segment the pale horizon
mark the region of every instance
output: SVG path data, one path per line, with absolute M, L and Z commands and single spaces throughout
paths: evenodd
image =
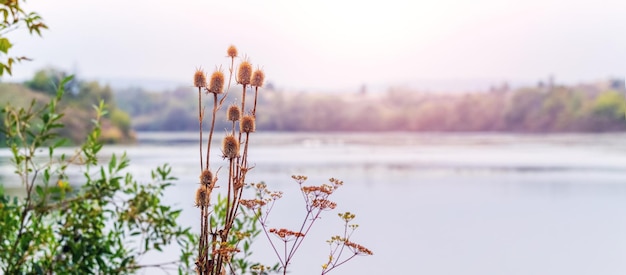
M 31 77 L 36 70 L 49 66 L 54 66 L 87 79 L 152 79 L 190 84 L 195 69 L 201 67 L 210 72 L 217 66 L 226 67 L 225 49 L 231 44 L 265 70 L 269 82 L 281 88 L 298 90 L 321 89 L 328 90 L 400 85 L 419 86 L 418 80 L 479 80 L 535 83 L 552 75 L 558 82 L 572 84 L 602 80 L 611 77 L 623 78 L 626 70 L 626 18 L 622 14 L 626 9 L 626 2 L 614 1 L 468 1 L 455 0 L 433 1 L 373 1 L 369 2 L 337 1 L 296 2 L 292 1 L 238 1 L 218 2 L 196 1 L 125 1 L 31 0 L 24 8 L 40 13 L 50 28 L 42 32 L 43 37 L 29 36 L 25 29 L 8 33 L 15 45 L 12 55 L 32 57 L 34 61 L 15 64 L 12 77 L 4 77 L 4 81 L 23 80 Z

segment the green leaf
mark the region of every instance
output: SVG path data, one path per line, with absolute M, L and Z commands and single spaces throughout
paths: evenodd
M 43 179 L 45 183 L 48 183 L 50 179 L 50 174 L 49 169 L 45 169 L 43 175 Z M 39 185 L 38 187 L 40 187 Z
M 35 263 L 34 264 L 33 269 L 35 270 L 35 274 L 45 274 L 43 270 L 39 264 Z
M 38 185 L 37 187 L 36 185 L 36 193 L 37 193 L 39 197 L 43 197 L 44 195 L 44 191 L 42 187 Z
M 9 49 L 13 46 L 7 38 L 0 38 L 0 51 L 4 53 L 5 54 L 7 54 Z
M 56 142 L 55 143 L 55 144 L 51 147 L 56 148 L 63 146 L 67 141 L 67 139 L 65 138 L 63 138 L 61 139 Z M 64 158 L 64 154 L 62 157 Z
M 133 256 L 128 257 L 124 258 L 125 259 L 121 262 L 120 266 L 125 267 L 133 258 Z
M 71 75 L 67 77 L 66 77 L 63 79 L 62 79 L 57 88 L 57 100 L 61 99 L 61 98 L 65 91 L 65 85 L 73 79 L 74 77 L 75 76 Z
M 116 166 L 117 162 L 116 155 L 114 154 L 112 154 L 111 160 L 110 160 L 108 168 L 109 169 L 109 173 L 113 173 L 114 169 Z

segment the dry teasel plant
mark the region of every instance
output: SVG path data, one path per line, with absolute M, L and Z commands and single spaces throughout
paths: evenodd
M 200 210 L 200 234 L 196 264 L 197 274 L 219 275 L 246 271 L 234 268 L 235 256 L 242 250 L 238 247 L 241 241 L 251 237 L 251 233 L 239 231 L 243 220 L 255 224 L 258 220 L 280 262 L 273 267 L 257 264 L 249 266 L 251 274 L 266 274 L 279 271 L 286 275 L 290 262 L 314 223 L 320 216 L 323 211 L 335 209 L 336 204 L 327 198 L 344 182 L 331 178 L 330 183 L 317 186 L 303 186 L 306 176 L 292 176 L 298 183 L 306 205 L 306 214 L 298 232 L 282 228 L 268 228 L 267 218 L 276 200 L 283 195 L 279 192 L 270 192 L 264 183 L 246 184 L 246 175 L 253 167 L 249 165 L 248 154 L 250 137 L 256 130 L 256 112 L 259 89 L 264 84 L 265 74 L 260 68 L 254 70 L 248 58 L 243 58 L 235 70 L 235 59 L 239 56 L 236 46 L 230 46 L 227 51 L 227 56 L 230 60 L 227 83 L 223 70 L 218 66 L 207 81 L 207 74 L 201 69 L 197 69 L 194 74 L 194 87 L 198 88 L 199 147 L 200 155 L 200 185 L 196 191 L 195 204 Z M 241 100 L 240 104 L 231 104 L 226 111 L 226 120 L 232 123 L 221 143 L 221 156 L 224 161 L 216 170 L 213 164 L 211 152 L 216 116 L 230 92 L 233 75 L 237 84 L 242 86 Z M 205 110 L 203 104 L 203 95 L 212 99 L 211 119 L 206 148 L 206 157 L 203 156 L 203 123 L 205 119 Z M 341 243 L 342 247 L 338 255 L 341 256 L 344 247 L 357 251 L 361 254 L 372 255 L 367 249 L 350 241 L 345 233 Z M 242 199 L 243 191 L 246 186 L 252 186 L 256 192 L 256 199 Z M 341 262 L 329 261 L 323 271 L 323 275 L 355 256 Z M 282 242 L 284 254 L 279 253 L 275 242 L 269 236 L 277 236 Z M 254 94 L 251 107 L 246 106 L 246 93 L 253 88 Z M 213 205 L 211 199 L 216 188 L 221 187 L 226 194 L 217 194 L 217 202 Z M 219 182 L 217 173 L 222 168 L 227 169 L 227 179 Z M 249 242 L 244 242 L 244 250 L 248 250 Z M 244 251 L 245 256 L 250 254 Z
M 232 122 L 232 127 L 227 135 L 223 138 L 221 146 L 221 156 L 228 163 L 221 167 L 227 169 L 228 177 L 220 185 L 226 188 L 226 197 L 218 197 L 219 202 L 225 204 L 224 211 L 215 212 L 215 208 L 211 208 L 211 197 L 218 184 L 217 170 L 213 170 L 211 151 L 215 129 L 215 119 L 229 93 L 235 68 L 235 59 L 239 56 L 236 46 L 230 46 L 227 51 L 227 55 L 230 60 L 230 65 L 228 69 L 228 82 L 222 69 L 217 67 L 207 80 L 207 76 L 202 69 L 197 69 L 194 75 L 194 87 L 198 88 L 199 149 L 200 153 L 200 185 L 196 192 L 195 204 L 200 210 L 200 236 L 198 246 L 198 257 L 196 261 L 196 269 L 198 274 L 215 274 L 236 273 L 232 265 L 233 255 L 241 251 L 237 246 L 239 242 L 247 237 L 244 233 L 235 230 L 234 223 L 240 210 L 239 202 L 241 198 L 247 173 L 251 168 L 248 164 L 248 147 L 250 135 L 255 130 L 255 121 L 256 99 L 259 87 L 263 85 L 264 76 L 262 71 L 252 72 L 252 66 L 247 58 L 239 63 L 235 81 L 242 86 L 241 107 L 232 104 L 227 110 L 227 119 Z M 205 119 L 205 110 L 203 104 L 203 95 L 212 98 L 212 103 L 209 134 L 206 144 L 206 157 L 203 156 L 203 123 Z M 250 111 L 245 108 L 247 90 L 251 86 L 255 87 L 254 103 Z M 260 77 L 252 78 L 260 73 Z

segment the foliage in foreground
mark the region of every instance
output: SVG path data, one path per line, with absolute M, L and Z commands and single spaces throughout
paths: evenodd
M 7 105 L 2 111 L 4 119 L 3 131 L 24 196 L 12 196 L 5 193 L 4 184 L 0 185 L 0 273 L 9 274 L 129 274 L 145 268 L 177 269 L 180 274 L 190 272 L 191 248 L 196 240 L 190 229 L 179 226 L 176 220 L 181 210 L 162 204 L 161 199 L 165 190 L 175 178 L 170 176 L 170 168 L 166 165 L 157 168 L 152 173 L 152 182 L 146 184 L 137 182 L 130 173 L 123 173 L 129 162 L 125 155 L 119 156 L 113 155 L 105 166 L 99 163 L 98 153 L 103 147 L 99 141 L 101 129 L 100 120 L 106 113 L 104 104 L 95 107 L 94 127 L 83 144 L 73 154 L 57 154 L 56 149 L 65 143 L 65 139 L 59 139 L 56 132 L 64 127 L 60 122 L 63 114 L 58 111 L 58 104 L 64 92 L 63 87 L 72 78 L 65 78 L 60 84 L 56 95 L 48 104 L 42 105 L 34 101 L 28 108 L 17 108 Z M 158 251 L 175 244 L 181 248 L 180 258 L 174 261 L 147 265 L 142 264 L 142 257 L 150 252 Z

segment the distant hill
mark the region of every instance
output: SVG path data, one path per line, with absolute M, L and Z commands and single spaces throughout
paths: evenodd
M 102 120 L 102 140 L 109 143 L 130 142 L 134 141 L 134 133 L 131 128 L 130 117 L 123 111 L 115 106 L 113 95 L 109 88 L 101 86 L 97 83 L 75 80 L 66 87 L 66 93 L 59 105 L 64 114 L 62 121 L 65 127 L 60 129 L 58 133 L 63 137 L 67 138 L 73 143 L 78 143 L 85 139 L 87 134 L 93 126 L 91 121 L 95 115 L 92 106 L 102 99 L 109 105 L 108 110 L 109 114 Z M 40 74 L 24 84 L 14 83 L 0 83 L 0 109 L 9 104 L 18 107 L 28 107 L 33 100 L 39 105 L 46 104 L 55 92 L 53 83 L 58 83 L 58 79 L 54 78 L 51 71 Z

